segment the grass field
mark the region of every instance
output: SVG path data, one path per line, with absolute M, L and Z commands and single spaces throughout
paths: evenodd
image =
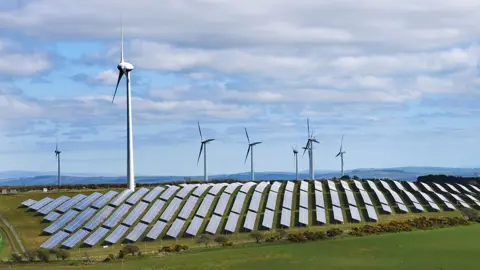
M 299 244 L 263 244 L 259 245 L 251 244 L 245 247 L 198 249 L 181 254 L 162 257 L 145 257 L 138 259 L 130 257 L 123 263 L 119 262 L 111 263 L 100 263 L 92 265 L 69 265 L 68 268 L 105 269 L 255 269 L 263 270 L 268 269 L 353 269 L 357 270 L 368 269 L 419 269 L 423 270 L 434 269 L 455 269 L 469 270 L 478 269 L 477 255 L 480 251 L 480 247 L 476 240 L 480 232 L 480 224 L 471 226 L 380 235 L 376 236 L 356 237 Z M 67 265 L 60 263 L 53 264 L 42 264 L 15 266 L 11 269 L 63 269 Z

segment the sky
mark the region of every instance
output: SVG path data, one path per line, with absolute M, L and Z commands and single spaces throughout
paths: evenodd
M 110 0 L 2 0 L 0 5 L 0 170 L 56 171 L 55 144 L 57 137 L 62 153 L 62 172 L 126 174 L 126 119 L 125 80 L 121 83 L 115 103 L 111 102 L 117 77 L 116 66 L 120 59 L 120 30 L 123 23 L 125 42 L 125 59 L 136 67 L 132 74 L 132 104 L 136 175 L 202 175 L 203 161 L 196 165 L 200 142 L 197 124 L 199 120 L 205 138 L 216 138 L 208 147 L 209 174 L 246 172 L 250 165 L 244 162 L 247 146 L 244 127 L 248 129 L 251 140 L 264 142 L 255 147 L 255 167 L 257 171 L 294 171 L 292 146 L 303 147 L 307 138 L 306 122 L 308 117 L 315 136 L 320 142 L 314 150 L 314 165 L 317 170 L 340 170 L 340 160 L 336 156 L 344 133 L 345 169 L 413 166 L 478 167 L 479 110 L 480 2 L 472 0 L 295 0 L 251 0 L 235 1 L 213 0 L 116 1 Z M 299 155 L 300 171 L 308 168 L 307 156 Z

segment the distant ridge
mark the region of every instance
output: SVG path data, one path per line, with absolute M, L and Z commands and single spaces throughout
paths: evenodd
M 437 167 L 396 167 L 394 168 L 362 168 L 351 170 L 346 170 L 345 173 L 351 176 L 355 175 L 361 178 L 387 178 L 397 180 L 415 181 L 418 176 L 433 174 L 441 174 L 466 177 L 471 176 L 475 176 L 480 172 L 480 168 L 459 168 Z M 0 173 L 0 186 L 7 186 L 47 185 L 53 185 L 57 183 L 55 172 L 6 171 Z M 109 175 L 110 174 L 67 173 L 62 178 L 63 184 L 88 184 L 111 183 L 119 183 L 126 182 L 126 177 Z M 187 177 L 193 180 L 201 180 L 203 176 L 135 176 L 138 183 L 151 183 L 175 181 L 182 181 Z M 259 180 L 291 180 L 295 179 L 295 172 L 256 172 L 256 178 Z M 239 173 L 213 175 L 209 178 L 213 180 L 224 179 L 249 180 L 250 176 L 249 172 L 243 172 Z M 325 178 L 340 177 L 339 172 L 317 170 L 316 177 L 321 178 Z M 305 171 L 299 174 L 300 179 L 308 178 L 308 173 Z

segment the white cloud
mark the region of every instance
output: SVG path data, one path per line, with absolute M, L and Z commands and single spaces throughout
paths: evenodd
M 44 71 L 53 67 L 53 65 L 48 58 L 46 54 L 37 52 L 19 52 L 19 49 L 17 48 L 19 45 L 12 41 L 0 40 L 0 73 L 25 76 L 32 75 Z

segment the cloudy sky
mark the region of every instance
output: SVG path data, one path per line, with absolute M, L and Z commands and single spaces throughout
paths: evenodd
M 245 0 L 241 1 L 207 0 L 120 1 L 106 0 L 7 0 L 0 3 L 0 170 L 32 170 L 51 171 L 56 169 L 54 152 L 56 136 L 61 144 L 64 172 L 126 173 L 126 116 L 125 83 L 120 84 L 118 99 L 112 104 L 120 46 L 120 26 L 123 19 L 125 38 L 125 58 L 137 68 L 132 73 L 135 162 L 136 175 L 190 175 L 202 173 L 202 164 L 196 165 L 200 139 L 195 122 L 200 121 L 205 137 L 217 139 L 209 147 L 210 173 L 229 173 L 249 170 L 249 164 L 244 164 L 246 140 L 243 128 L 248 127 L 251 139 L 265 142 L 255 149 L 256 165 L 258 171 L 292 171 L 294 167 L 291 145 L 304 145 L 307 136 L 306 121 L 308 116 L 316 137 L 321 143 L 315 150 L 315 168 L 320 169 L 339 169 L 340 161 L 334 157 L 338 151 L 341 135 L 345 134 L 345 169 L 372 167 L 415 166 L 446 166 L 467 167 L 478 166 L 480 121 L 479 98 L 480 3 L 473 0 Z M 301 169 L 307 169 L 307 155 L 300 162 Z

